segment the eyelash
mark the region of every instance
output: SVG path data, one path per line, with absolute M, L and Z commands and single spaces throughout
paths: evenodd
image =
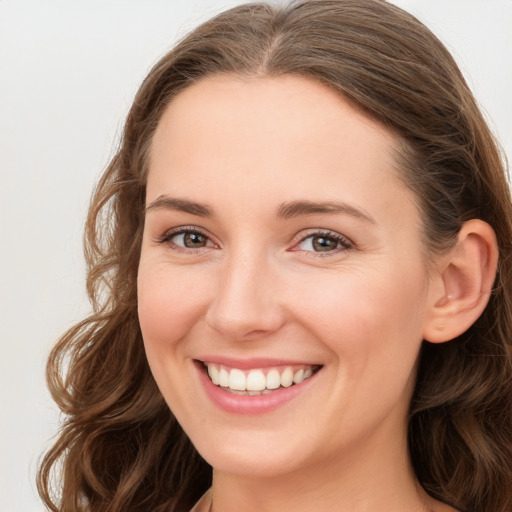
M 322 252 L 324 251 L 309 251 L 303 250 L 301 251 L 312 257 L 327 257 L 340 252 L 351 250 L 356 246 L 345 236 L 333 231 L 327 230 L 315 230 L 300 238 L 297 242 L 294 242 L 293 248 L 309 239 L 320 238 L 328 239 L 336 242 L 337 246 L 333 250 Z M 293 252 L 302 250 L 292 248 Z
M 306 253 L 310 257 L 326 257 L 344 251 L 350 250 L 354 248 L 354 244 L 346 237 L 336 232 L 328 230 L 315 230 L 297 240 L 292 240 L 293 246 L 291 251 L 296 252 L 300 251 Z M 155 241 L 160 244 L 168 244 L 174 251 L 187 253 L 191 251 L 196 252 L 209 246 L 194 248 L 183 247 L 171 241 L 173 238 L 179 235 L 194 234 L 204 237 L 213 244 L 216 245 L 206 233 L 194 226 L 182 226 L 168 231 Z M 311 238 L 322 238 L 334 241 L 338 245 L 333 250 L 325 251 L 309 251 L 294 248 Z
M 207 247 L 192 248 L 184 247 L 172 242 L 173 238 L 179 235 L 194 234 L 204 237 L 209 241 L 213 243 L 210 237 L 206 233 L 194 226 L 182 226 L 168 231 L 156 240 L 157 243 L 162 244 L 168 244 L 174 251 L 187 253 L 191 251 L 196 252 Z

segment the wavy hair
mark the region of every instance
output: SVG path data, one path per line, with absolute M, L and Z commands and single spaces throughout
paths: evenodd
M 426 253 L 441 253 L 452 245 L 463 223 L 474 217 L 488 222 L 496 232 L 500 257 L 495 286 L 484 313 L 470 329 L 455 340 L 441 344 L 423 344 L 409 418 L 409 452 L 420 484 L 434 497 L 461 510 L 504 512 L 512 510 L 512 209 L 504 162 L 498 147 L 462 75 L 448 51 L 432 33 L 413 16 L 381 0 L 301 0 L 282 7 L 249 3 L 222 13 L 190 33 L 154 66 L 138 91 L 126 121 L 120 147 L 94 191 L 86 224 L 85 251 L 88 264 L 87 287 L 94 313 L 64 334 L 51 353 L 47 367 L 48 386 L 65 417 L 57 440 L 41 461 L 38 476 L 38 489 L 46 505 L 54 512 L 188 511 L 211 483 L 211 469 L 196 451 L 160 395 L 146 360 L 138 321 L 136 277 L 144 222 L 145 183 L 152 137 L 166 107 L 180 91 L 210 74 L 227 73 L 251 77 L 287 74 L 311 78 L 328 85 L 357 108 L 400 136 L 401 147 L 396 156 L 402 179 L 414 193 L 423 219 Z

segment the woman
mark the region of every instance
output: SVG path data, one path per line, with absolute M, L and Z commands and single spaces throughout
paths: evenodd
M 88 288 L 95 312 L 64 336 L 49 357 L 49 389 L 67 418 L 58 441 L 41 464 L 38 489 L 51 510 L 132 511 L 330 510 L 337 511 L 510 511 L 512 482 L 511 258 L 512 212 L 510 195 L 498 149 L 459 70 L 441 43 L 417 20 L 394 6 L 375 0 L 313 0 L 278 8 L 256 3 L 229 10 L 192 32 L 155 66 L 141 86 L 127 119 L 121 147 L 99 184 L 92 201 L 87 226 Z M 60 504 L 51 501 L 50 471 L 60 461 L 63 467 Z

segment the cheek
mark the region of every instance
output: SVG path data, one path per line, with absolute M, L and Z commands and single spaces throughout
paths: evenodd
M 304 306 L 304 321 L 309 331 L 314 331 L 317 337 L 331 351 L 333 364 L 329 366 L 334 382 L 330 401 L 340 423 L 344 417 L 357 418 L 361 425 L 366 425 L 374 418 L 383 418 L 389 411 L 401 406 L 402 412 L 407 409 L 415 378 L 416 363 L 422 340 L 422 330 L 424 307 L 424 284 L 417 274 L 414 280 L 400 280 L 396 274 L 382 272 L 343 278 L 343 286 L 330 286 L 324 281 L 323 294 L 319 286 L 316 292 L 307 295 L 307 302 Z M 368 407 L 374 411 L 373 416 L 368 416 Z
M 202 313 L 205 294 L 201 287 L 197 285 L 197 281 L 171 269 L 166 265 L 151 264 L 141 259 L 138 276 L 138 314 L 147 359 L 156 382 L 169 407 L 179 420 L 190 415 L 189 405 L 196 402 L 191 388 L 182 385 L 188 377 L 183 362 L 187 357 L 188 343 L 179 343 L 187 336 L 197 323 Z
M 152 346 L 171 347 L 183 338 L 201 316 L 206 306 L 206 294 L 200 278 L 197 274 L 189 275 L 189 272 L 173 272 L 165 265 L 158 267 L 141 262 L 138 277 L 138 308 L 139 320 L 144 341 L 147 348 Z
M 338 276 L 315 276 L 314 286 L 301 287 L 295 292 L 304 299 L 296 305 L 301 307 L 296 317 L 301 318 L 304 325 L 310 330 L 316 332 L 318 338 L 340 357 L 360 360 L 361 366 L 374 357 L 389 359 L 398 357 L 401 361 L 407 352 L 409 362 L 415 359 L 422 337 L 423 316 L 425 311 L 426 274 L 417 267 L 408 272 L 380 268 L 380 272 L 361 272 L 354 270 Z

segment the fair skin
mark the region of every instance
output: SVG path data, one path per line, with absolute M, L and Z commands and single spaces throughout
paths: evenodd
M 151 150 L 146 201 L 147 209 L 138 280 L 139 317 L 149 364 L 166 402 L 202 456 L 213 466 L 213 511 L 304 512 L 314 510 L 345 512 L 449 511 L 453 509 L 428 497 L 416 480 L 409 461 L 406 438 L 408 408 L 413 389 L 418 354 L 423 338 L 442 343 L 465 326 L 461 320 L 453 326 L 453 301 L 472 286 L 460 285 L 462 277 L 475 271 L 446 259 L 432 260 L 428 271 L 421 239 L 421 219 L 412 194 L 399 180 L 392 154 L 397 142 L 392 134 L 348 105 L 339 95 L 315 81 L 293 77 L 243 79 L 232 76 L 209 77 L 186 89 L 169 105 L 158 126 Z M 257 378 L 276 372 L 313 372 L 305 381 L 253 396 L 211 383 L 204 365 Z M 461 238 L 463 253 L 495 261 L 485 242 L 486 227 L 476 221 Z M 479 287 L 488 286 L 489 276 Z

